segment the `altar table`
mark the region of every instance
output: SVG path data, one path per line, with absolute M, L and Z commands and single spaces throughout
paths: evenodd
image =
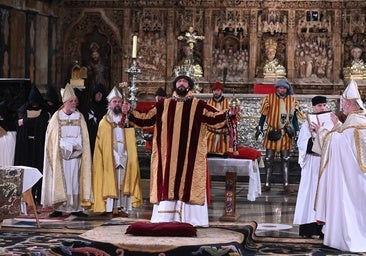
M 249 176 L 249 183 L 247 197 L 248 201 L 255 201 L 257 197 L 261 195 L 261 185 L 260 174 L 257 160 L 246 159 L 226 158 L 208 158 L 208 168 L 210 175 L 225 176 L 227 172 L 235 172 L 239 176 Z
M 32 193 L 32 188 L 38 181 L 38 180 L 42 178 L 42 175 L 38 169 L 36 168 L 25 166 L 11 166 L 9 167 L 1 167 L 0 170 L 1 171 L 12 169 L 17 170 L 22 169 L 23 171 L 22 193 L 23 197 L 23 201 L 27 203 L 33 208 L 37 224 L 37 227 L 40 228 L 40 224 L 38 215 Z M 27 212 L 23 210 L 22 210 L 22 212 Z

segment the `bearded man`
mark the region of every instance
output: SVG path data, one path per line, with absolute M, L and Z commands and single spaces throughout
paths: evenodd
M 189 76 L 181 75 L 174 79 L 173 84 L 174 91 L 172 97 L 158 101 L 151 109 L 145 112 L 134 110 L 129 114 L 130 125 L 147 128 L 154 127 L 150 174 L 150 202 L 154 205 L 151 222 L 155 223 L 162 222 L 185 222 L 195 226 L 208 226 L 208 184 L 209 178 L 207 170 L 207 126 L 215 129 L 224 127 L 238 111 L 237 108 L 219 111 L 202 100 L 193 97 L 192 92 L 195 83 Z M 123 112 L 126 113 L 129 109 L 129 105 L 124 105 Z
M 288 81 L 284 79 L 280 79 L 275 83 L 276 92 L 268 95 L 263 99 L 260 111 L 261 116 L 260 117 L 259 124 L 256 128 L 255 138 L 258 139 L 259 135 L 263 134 L 263 127 L 266 122 L 267 126 L 267 132 L 264 138 L 263 144 L 266 151 L 265 159 L 266 179 L 265 183 L 262 189 L 263 192 L 268 192 L 271 188 L 271 179 L 273 168 L 275 153 L 279 151 L 281 158 L 281 165 L 283 180 L 283 188 L 285 193 L 288 194 L 292 192 L 290 187 L 288 177 L 289 179 L 290 150 L 294 139 L 299 131 L 298 117 L 302 118 L 302 114 L 299 110 L 299 104 L 293 95 L 292 87 Z
M 214 129 L 208 128 L 207 138 L 207 142 L 208 152 L 210 153 L 223 154 L 229 151 L 230 138 L 228 129 L 226 128 L 218 129 Z M 212 87 L 212 94 L 213 94 L 212 98 L 208 99 L 207 103 L 212 106 L 219 110 L 225 110 L 229 109 L 229 99 L 225 98 L 223 94 L 224 90 L 224 85 L 219 82 L 215 82 Z
M 53 114 L 46 131 L 44 161 L 42 191 L 41 203 L 43 207 L 54 206 L 55 211 L 49 217 L 59 217 L 66 213 L 70 213 L 76 216 L 83 217 L 89 216 L 84 213 L 85 207 L 90 207 L 92 195 L 91 176 L 91 157 L 88 131 L 84 117 L 76 108 L 78 101 L 73 89 L 68 83 L 62 94 L 63 106 Z
M 321 159 L 317 192 L 316 197 L 315 217 L 318 223 L 323 223 L 324 245 L 346 252 L 366 252 L 366 235 L 365 231 L 366 225 L 366 206 L 365 202 L 366 194 L 366 156 L 365 152 L 366 138 L 366 111 L 355 80 L 351 80 L 341 96 L 341 103 L 343 112 L 347 117 L 343 124 L 337 126 L 338 120 L 336 115 L 331 116 L 334 126 L 332 129 L 326 128 L 320 123 L 312 123 L 312 129 L 317 133 L 315 140 L 320 146 Z
M 93 181 L 94 203 L 92 208 L 94 212 L 102 212 L 106 215 L 112 217 L 113 215 L 123 217 L 128 217 L 128 212 L 132 210 L 132 207 L 137 207 L 141 206 L 142 200 L 142 193 L 140 183 L 140 172 L 138 159 L 135 132 L 134 128 L 125 127 L 126 116 L 122 116 L 122 109 L 123 97 L 115 86 L 107 97 L 108 102 L 108 112 L 102 119 L 99 124 L 95 145 L 93 160 Z

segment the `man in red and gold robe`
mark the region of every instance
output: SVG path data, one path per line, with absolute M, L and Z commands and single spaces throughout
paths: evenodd
M 208 226 L 207 190 L 209 177 L 207 171 L 207 128 L 217 129 L 225 126 L 238 111 L 237 108 L 224 111 L 219 111 L 202 100 L 193 97 L 191 90 L 195 87 L 193 80 L 187 76 L 177 76 L 173 82 L 174 91 L 172 97 L 157 102 L 153 108 L 146 112 L 132 111 L 129 118 L 130 125 L 141 127 L 154 127 L 151 163 L 150 186 L 150 200 L 154 207 L 151 222 L 167 222 L 174 221 L 190 223 L 195 226 Z

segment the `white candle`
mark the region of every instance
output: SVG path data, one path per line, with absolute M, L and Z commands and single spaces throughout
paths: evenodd
M 136 58 L 137 56 L 137 37 L 135 34 L 133 37 L 133 41 L 132 54 L 132 58 Z

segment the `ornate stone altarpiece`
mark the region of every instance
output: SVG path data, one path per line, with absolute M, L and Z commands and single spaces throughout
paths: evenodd
M 67 68 L 75 59 L 84 63 L 81 46 L 89 43 L 86 39 L 95 30 L 100 37 L 106 37 L 105 43 L 110 50 L 105 57 L 110 68 L 108 72 L 108 87 L 114 86 L 118 82 L 129 80 L 124 71 L 130 64 L 131 43 L 132 35 L 138 35 L 138 63 L 142 71 L 138 78 L 139 89 L 144 93 L 154 93 L 158 87 L 165 87 L 169 94 L 174 68 L 182 57 L 180 53 L 185 43 L 177 39 L 191 27 L 206 38 L 195 45 L 196 55 L 200 60 L 204 75 L 197 80 L 204 92 L 210 92 L 210 84 L 216 81 L 224 82 L 228 92 L 251 93 L 253 84 L 263 82 L 257 73 L 257 69 L 265 59 L 265 41 L 272 37 L 277 43 L 276 59 L 286 68 L 286 76 L 294 86 L 297 93 L 310 94 L 314 93 L 339 94 L 344 87 L 343 70 L 351 61 L 350 50 L 354 44 L 360 45 L 363 51 L 365 46 L 365 28 L 366 4 L 362 1 L 293 1 L 289 0 L 263 1 L 229 0 L 225 1 L 199 0 L 192 1 L 184 0 L 148 1 L 144 0 L 128 1 L 88 1 L 66 0 L 61 4 L 62 10 L 60 15 L 63 34 L 62 38 L 64 64 Z M 365 59 L 364 51 L 361 58 Z M 364 82 L 361 78 L 361 88 Z

